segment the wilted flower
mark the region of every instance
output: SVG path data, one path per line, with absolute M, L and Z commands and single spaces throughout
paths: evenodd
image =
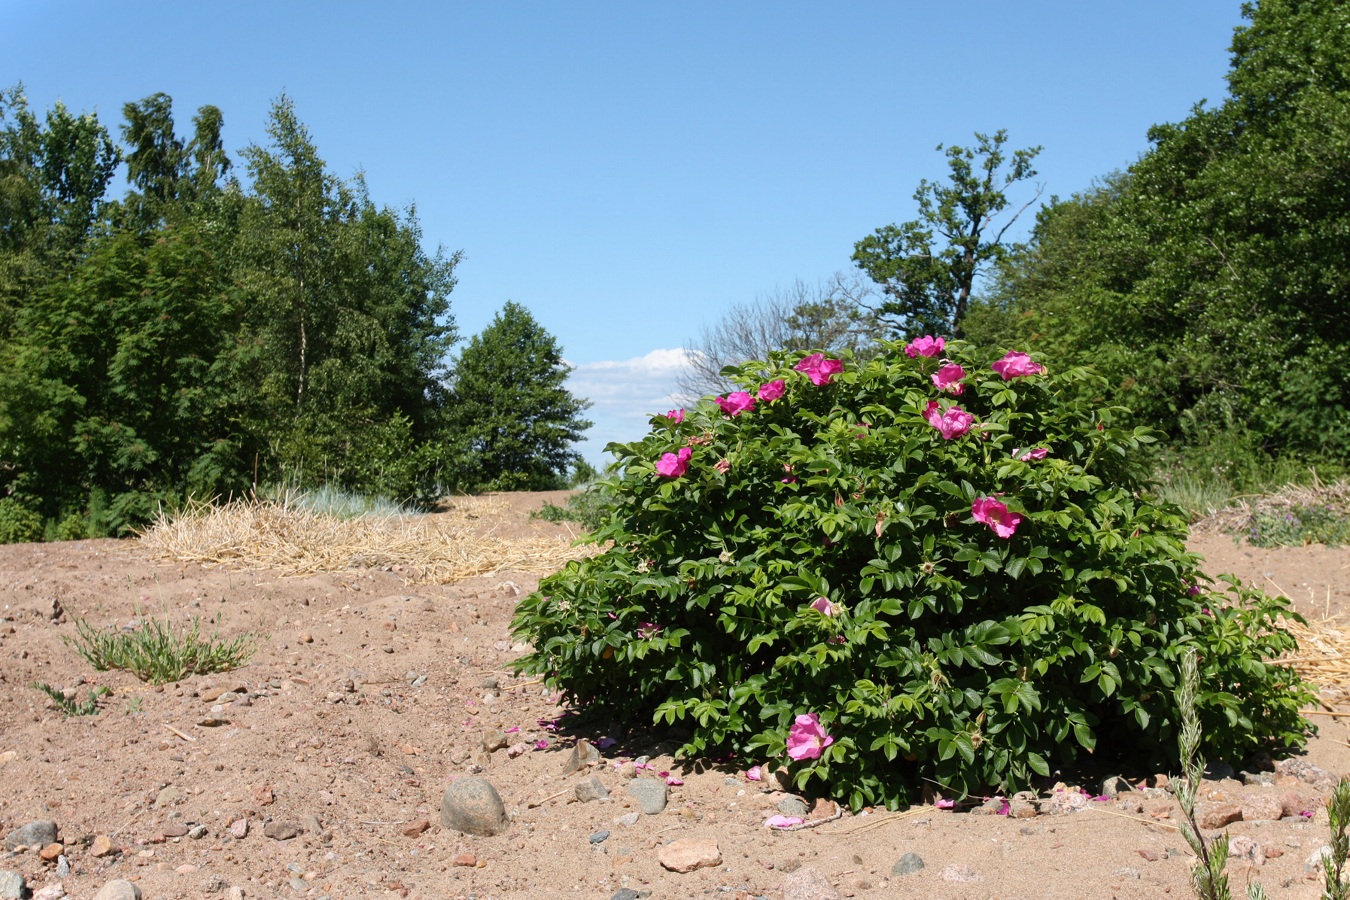
M 724 458 L 715 462 L 713 468 L 724 475 L 728 473 L 731 467 L 730 461 Z
M 930 377 L 937 389 L 956 395 L 961 395 L 966 387 L 961 381 L 967 373 L 959 364 L 949 363 L 944 365 Z
M 1016 351 L 1009 351 L 1004 358 L 992 364 L 990 368 L 997 373 L 1006 381 L 1015 377 L 1042 374 L 1046 371 L 1045 367 L 1033 361 L 1027 354 Z
M 1019 454 L 1019 448 L 1015 448 L 1012 455 L 1019 461 L 1024 461 L 1022 462 L 1045 459 L 1049 451 L 1045 448 L 1037 448 L 1026 451 Z
M 942 352 L 946 341 L 941 337 L 934 338 L 928 334 L 909 343 L 905 348 L 905 354 L 911 358 L 919 356 L 932 357 L 936 356 Z
M 974 422 L 974 416 L 954 406 L 943 412 L 936 401 L 929 401 L 924 414 L 926 420 L 942 434 L 943 438 L 948 440 L 965 435 L 970 429 Z
M 656 464 L 655 469 L 658 474 L 665 477 L 680 477 L 687 472 L 689 461 L 692 455 L 692 449 L 688 447 L 683 447 L 676 453 L 665 453 Z
M 972 515 L 978 521 L 987 525 L 1001 538 L 1010 538 L 1024 517 L 1019 514 L 1009 511 L 1006 505 L 992 497 L 983 497 L 975 500 L 972 506 Z
M 761 385 L 757 394 L 758 399 L 765 402 L 771 402 L 782 397 L 785 391 L 785 382 L 781 379 L 777 379 Z
M 755 398 L 745 391 L 737 391 L 729 394 L 725 397 L 718 397 L 716 402 L 725 414 L 733 417 L 753 409 L 755 405 Z
M 787 744 L 787 754 L 792 760 L 818 759 L 825 748 L 832 745 L 834 738 L 826 734 L 820 724 L 816 713 L 797 715 L 789 733 Z
M 842 371 L 842 364 L 840 360 L 826 358 L 821 352 L 805 356 L 793 369 L 806 374 L 815 385 L 825 385 L 829 383 L 834 375 Z

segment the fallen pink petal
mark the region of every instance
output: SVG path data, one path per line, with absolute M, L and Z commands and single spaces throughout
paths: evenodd
M 684 783 L 682 779 L 672 776 L 666 776 L 665 783 L 669 786 L 682 786 Z
M 951 799 L 939 799 L 934 802 L 934 806 L 939 809 L 955 809 L 955 801 Z
M 800 817 L 794 816 L 787 816 L 779 814 L 772 816 L 765 820 L 764 826 L 770 828 L 788 828 L 802 824 L 805 820 Z
M 545 749 L 549 746 L 549 741 L 545 739 L 539 739 L 534 742 L 535 748 L 540 750 Z
M 746 772 L 746 778 L 751 781 L 758 781 L 762 780 L 762 770 L 760 766 L 754 766 Z

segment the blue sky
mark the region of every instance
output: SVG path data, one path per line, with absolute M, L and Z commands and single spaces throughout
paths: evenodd
M 595 402 L 586 456 L 599 464 L 605 442 L 640 438 L 649 414 L 668 409 L 684 346 L 727 308 L 801 279 L 812 284 L 848 267 L 853 244 L 876 227 L 912 218 L 918 180 L 945 174 L 937 143 L 967 143 L 973 132 L 1008 129 L 1012 146 L 1043 145 L 1037 166 L 1046 195 L 1070 195 L 1144 152 L 1149 125 L 1182 119 L 1197 101 L 1223 99 L 1232 29 L 1242 23 L 1238 0 L 910 2 L 480 2 L 183 2 L 0 0 L 0 86 L 24 82 L 31 105 L 41 111 L 59 99 L 77 112 L 95 111 L 115 130 L 123 104 L 162 90 L 172 96 L 182 133 L 203 103 L 221 107 L 231 156 L 250 142 L 264 143 L 268 107 L 283 92 L 291 97 L 331 170 L 344 177 L 363 170 L 375 202 L 400 207 L 415 202 L 427 245 L 465 252 L 451 306 L 463 336 L 479 332 L 507 299 L 524 304 L 560 342 L 575 368 L 571 388 Z

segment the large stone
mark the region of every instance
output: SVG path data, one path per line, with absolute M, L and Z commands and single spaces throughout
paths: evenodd
M 570 753 L 564 763 L 563 771 L 564 775 L 572 774 L 592 764 L 597 764 L 602 761 L 602 757 L 598 750 L 588 740 L 580 739 Z
M 1241 797 L 1240 807 L 1242 814 L 1242 821 L 1279 820 L 1284 814 L 1283 805 L 1279 797 L 1272 792 L 1260 792 Z
M 31 846 L 35 845 L 46 846 L 56 842 L 58 827 L 55 822 L 48 820 L 36 820 L 10 832 L 5 839 L 5 849 L 13 850 L 21 846 Z
M 27 888 L 24 878 L 20 873 L 8 870 L 0 871 L 0 900 L 21 900 L 27 896 Z
M 1238 804 L 1222 802 L 1207 802 L 1196 805 L 1196 821 L 1200 828 L 1207 830 L 1217 830 L 1237 821 L 1241 821 L 1243 816 L 1242 808 Z
M 298 836 L 301 830 L 299 824 L 291 821 L 278 821 L 274 820 L 264 825 L 264 833 L 266 837 L 281 841 L 293 839 Z
M 892 867 L 891 872 L 892 876 L 903 876 L 912 874 L 924 868 L 925 864 L 924 860 L 916 853 L 912 852 L 908 852 L 898 859 Z
M 841 900 L 841 895 L 823 874 L 814 868 L 803 867 L 785 876 L 780 886 L 783 900 Z
M 141 900 L 141 893 L 139 887 L 128 881 L 117 879 L 106 883 L 94 896 L 92 900 Z
M 576 798 L 582 803 L 603 799 L 609 797 L 609 791 L 598 777 L 590 776 L 579 782 L 575 787 Z
M 668 786 L 662 781 L 647 777 L 633 779 L 629 784 L 627 790 L 628 794 L 636 800 L 641 811 L 649 815 L 655 815 L 661 813 L 667 804 L 668 796 Z
M 688 838 L 674 841 L 661 847 L 657 858 L 664 868 L 677 873 L 687 873 L 700 868 L 721 865 L 722 858 L 715 840 Z
M 495 787 L 485 778 L 469 776 L 458 779 L 444 792 L 441 810 L 441 822 L 446 827 L 463 833 L 481 836 L 491 836 L 504 832 L 509 824 L 502 801 Z

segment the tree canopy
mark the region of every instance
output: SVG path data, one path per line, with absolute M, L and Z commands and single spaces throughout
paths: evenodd
M 1054 202 L 1041 212 L 1031 241 L 1006 261 L 991 300 L 1008 314 L 994 319 L 1003 335 L 1037 347 L 1065 364 L 1091 362 L 1110 375 L 1122 400 L 1152 423 L 1195 444 L 1267 453 L 1343 459 L 1350 434 L 1350 373 L 1342 363 L 1350 344 L 1350 321 L 1344 314 L 1350 290 L 1350 61 L 1350 9 L 1332 0 L 1263 0 L 1243 7 L 1248 24 L 1234 32 L 1228 94 L 1217 106 L 1197 105 L 1184 121 L 1151 129 L 1151 148 L 1137 162 L 1080 195 Z
M 449 355 L 458 337 L 449 299 L 461 254 L 425 250 L 416 211 L 376 205 L 360 176 L 343 180 L 330 171 L 287 96 L 275 101 L 267 125 L 268 143 L 244 148 L 240 173 L 223 149 L 224 114 L 212 105 L 198 110 L 187 138 L 177 133 L 171 97 L 162 93 L 123 106 L 122 148 L 95 115 L 74 115 L 59 104 L 40 119 L 17 87 L 0 93 L 0 495 L 63 534 L 116 533 L 143 522 L 162 504 L 241 492 L 262 485 L 333 485 L 401 500 L 430 501 L 451 485 L 511 483 L 510 466 L 520 466 L 519 483 L 533 485 L 567 459 L 586 422 L 535 430 L 531 450 L 508 456 L 457 453 L 473 441 L 454 432 L 473 420 L 451 413 Z M 560 365 L 560 351 L 532 320 L 542 370 L 510 369 L 499 373 L 498 402 L 515 409 L 520 420 L 549 423 L 564 404 L 537 379 Z M 127 190 L 122 199 L 107 197 L 108 187 L 124 162 Z M 489 354 L 466 382 L 488 375 L 496 360 Z M 463 469 L 480 463 L 495 467 L 485 474 Z M 509 323 L 529 315 L 512 305 Z

